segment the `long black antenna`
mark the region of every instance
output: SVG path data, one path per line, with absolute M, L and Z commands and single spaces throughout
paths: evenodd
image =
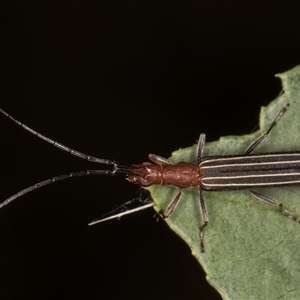
M 11 196 L 5 200 L 1 203 L 0 204 L 0 209 L 2 208 L 11 202 L 17 199 L 30 192 L 47 185 L 64 180 L 74 177 L 80 177 L 92 175 L 114 175 L 115 171 L 107 170 L 85 170 L 87 171 L 82 171 L 74 172 L 67 174 L 57 176 L 37 183 L 31 186 L 26 188 Z
M 24 189 L 15 194 L 3 201 L 0 205 L 0 209 L 16 199 L 32 191 L 44 186 L 60 181 L 68 179 L 74 177 L 79 177 L 93 175 L 110 175 L 112 176 L 117 173 L 129 174 L 133 174 L 135 173 L 131 170 L 135 168 L 134 166 L 131 167 L 119 164 L 114 161 L 106 159 L 99 158 L 89 155 L 83 153 L 66 146 L 45 136 L 38 132 L 37 132 L 26 125 L 17 120 L 0 108 L 0 112 L 17 124 L 32 134 L 43 140 L 56 147 L 80 158 L 93 162 L 101 164 L 113 166 L 112 170 L 90 170 L 74 172 L 67 174 L 61 175 L 42 181 Z
M 0 108 L 0 112 L 17 124 L 32 134 L 45 141 L 52 145 L 73 155 L 86 160 L 97 163 L 108 165 L 116 165 L 116 163 L 111 160 L 99 158 L 89 155 L 83 153 L 73 149 L 58 142 L 51 139 L 32 129 L 19 121 Z

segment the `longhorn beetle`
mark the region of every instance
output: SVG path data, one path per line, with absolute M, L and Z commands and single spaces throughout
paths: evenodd
M 179 188 L 178 192 L 174 198 L 170 202 L 166 209 L 162 214 L 163 219 L 169 217 L 176 207 L 181 197 L 182 190 L 186 188 L 197 187 L 199 191 L 200 212 L 202 217 L 203 225 L 200 227 L 199 234 L 200 251 L 204 252 L 204 236 L 203 232 L 209 221 L 208 214 L 202 192 L 203 190 L 208 191 L 240 190 L 247 189 L 255 197 L 269 204 L 280 207 L 281 213 L 291 220 L 296 221 L 296 217 L 283 209 L 282 203 L 270 197 L 257 192 L 254 188 L 281 187 L 295 185 L 300 185 L 300 152 L 288 153 L 277 153 L 251 154 L 254 149 L 266 139 L 270 132 L 287 110 L 288 104 L 282 108 L 275 119 L 271 124 L 268 130 L 250 144 L 243 155 L 221 156 L 209 156 L 203 157 L 202 154 L 205 142 L 205 134 L 201 133 L 198 142 L 196 151 L 197 163 L 180 162 L 176 164 L 172 164 L 169 160 L 157 155 L 151 154 L 147 155 L 150 162 L 128 165 L 121 164 L 112 160 L 99 158 L 85 154 L 70 148 L 37 132 L 23 124 L 1 109 L 0 112 L 25 129 L 34 135 L 51 144 L 78 157 L 86 160 L 104 165 L 112 166 L 112 170 L 90 170 L 75 172 L 45 180 L 27 188 L 10 197 L 0 204 L 1 208 L 18 198 L 29 192 L 46 185 L 73 177 L 77 177 L 91 175 L 106 175 L 125 174 L 127 180 L 132 183 L 145 187 L 153 184 L 160 185 L 172 185 Z M 90 223 L 89 225 L 96 224 L 102 220 L 97 220 Z M 147 203 L 148 207 L 154 205 Z

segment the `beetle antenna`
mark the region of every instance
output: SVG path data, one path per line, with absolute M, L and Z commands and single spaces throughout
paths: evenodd
M 0 204 L 0 209 L 18 198 L 19 198 L 28 193 L 37 189 L 48 185 L 54 183 L 75 177 L 80 177 L 94 175 L 108 175 L 113 176 L 116 174 L 137 175 L 136 174 L 133 170 L 135 169 L 135 166 L 128 166 L 119 164 L 114 161 L 110 161 L 113 166 L 113 170 L 89 170 L 73 172 L 68 174 L 60 175 L 37 183 L 24 189 L 13 195 L 8 198 L 1 203 Z
M 0 209 L 20 197 L 32 191 L 47 185 L 74 177 L 79 177 L 93 175 L 112 175 L 118 174 L 135 175 L 134 171 L 137 167 L 120 164 L 112 160 L 99 158 L 80 152 L 51 139 L 40 133 L 34 130 L 18 120 L 13 117 L 4 110 L 0 108 L 0 112 L 7 117 L 27 131 L 48 143 L 60 149 L 80 158 L 88 161 L 106 165 L 109 165 L 113 167 L 112 170 L 90 170 L 74 172 L 67 174 L 57 176 L 37 183 L 22 190 L 3 201 L 0 205 Z
M 87 171 L 82 171 L 74 172 L 67 174 L 57 176 L 37 183 L 24 189 L 13 195 L 8 198 L 1 203 L 0 204 L 0 209 L 17 199 L 28 193 L 37 189 L 48 185 L 54 183 L 75 177 L 80 177 L 92 175 L 109 175 L 113 176 L 115 173 L 115 171 L 107 170 L 85 170 Z
M 116 165 L 114 164 L 116 163 L 111 160 L 99 158 L 89 155 L 83 153 L 73 149 L 58 142 L 49 138 L 38 132 L 27 126 L 26 124 L 22 123 L 0 108 L 0 112 L 4 115 L 10 119 L 15 123 L 32 134 L 43 140 L 48 143 L 60 149 L 80 158 L 93 162 L 108 165 Z

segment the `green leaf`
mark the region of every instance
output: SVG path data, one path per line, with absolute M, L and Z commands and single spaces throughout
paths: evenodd
M 215 287 L 224 299 L 300 299 L 300 223 L 292 221 L 282 215 L 277 208 L 256 199 L 247 191 L 217 192 L 203 192 L 209 215 L 209 222 L 204 231 L 205 252 L 201 253 L 199 247 L 199 228 L 202 224 L 201 215 L 199 209 L 199 192 L 196 187 L 184 190 L 177 208 L 166 220 L 167 224 L 189 245 L 193 254 L 207 273 L 207 279 L 211 285 Z M 282 82 L 284 92 L 266 107 L 261 108 L 260 121 L 260 129 L 252 134 L 241 136 L 233 136 L 221 137 L 219 141 L 205 144 L 204 156 L 243 154 L 248 145 L 259 136 L 266 131 L 283 106 L 290 104 L 286 113 L 273 129 L 267 139 L 255 149 L 253 153 L 288 152 L 300 150 L 300 65 L 289 71 L 278 75 Z M 283 203 L 285 209 L 298 218 L 300 217 L 300 187 L 288 187 L 286 188 L 271 188 L 258 190 L 261 193 L 272 197 Z M 152 186 L 148 188 L 156 204 L 156 211 L 164 211 L 179 190 L 175 187 L 169 186 Z M 172 155 L 170 159 L 173 163 L 183 161 L 196 163 L 196 144 L 194 146 L 176 151 Z

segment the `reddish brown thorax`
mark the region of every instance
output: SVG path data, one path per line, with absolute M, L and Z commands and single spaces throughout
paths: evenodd
M 132 175 L 128 175 L 126 178 L 128 181 L 135 184 L 139 184 L 143 186 L 148 186 L 153 184 L 164 185 L 173 185 L 181 188 L 196 187 L 200 185 L 200 171 L 198 165 L 184 162 L 181 162 L 175 165 L 163 165 L 148 163 L 141 164 L 137 164 L 133 165 L 131 171 L 136 174 Z

